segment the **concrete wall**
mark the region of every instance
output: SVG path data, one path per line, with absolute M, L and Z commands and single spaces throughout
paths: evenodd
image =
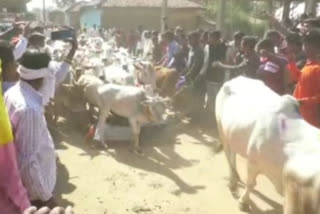
M 69 25 L 75 28 L 76 29 L 80 29 L 80 12 L 68 12 L 66 13 L 67 15 L 67 19 L 66 17 L 67 21 L 68 25 Z
M 102 10 L 95 8 L 84 8 L 81 13 L 80 19 L 80 23 L 83 28 L 86 24 L 87 27 L 93 27 L 95 25 L 99 27 L 101 26 L 101 20 Z
M 51 22 L 59 25 L 63 25 L 66 24 L 65 14 L 63 12 L 59 11 L 53 11 L 48 13 L 48 17 L 50 21 Z
M 118 27 L 128 29 L 136 29 L 139 25 L 143 25 L 144 29 L 155 29 L 160 30 L 161 8 L 105 8 L 102 17 L 102 26 L 106 28 L 114 27 Z M 199 23 L 199 16 L 202 11 L 195 9 L 168 9 L 168 24 L 169 28 L 173 28 L 178 25 L 188 30 L 194 29 L 198 27 Z

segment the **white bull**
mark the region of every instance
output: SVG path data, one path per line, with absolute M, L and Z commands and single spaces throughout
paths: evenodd
M 86 101 L 87 101 L 91 104 L 89 105 L 98 106 L 99 104 L 99 96 L 97 90 L 99 89 L 97 88 L 101 86 L 105 83 L 103 81 L 96 77 L 92 75 L 88 75 L 84 74 L 85 75 L 81 75 L 78 81 L 76 82 L 77 86 L 79 86 L 82 91 Z
M 103 143 L 105 142 L 104 135 L 104 125 L 107 117 L 110 111 L 112 111 L 118 115 L 124 117 L 128 118 L 130 124 L 133 131 L 134 137 L 134 142 L 133 147 L 134 151 L 140 152 L 139 143 L 139 138 L 141 126 L 151 122 L 157 122 L 162 120 L 162 116 L 165 110 L 164 100 L 160 98 L 156 97 L 155 98 L 147 97 L 146 91 L 142 88 L 135 87 L 129 86 L 124 86 L 112 84 L 107 84 L 98 88 L 100 114 L 98 123 L 94 139 L 98 141 Z
M 108 66 L 104 69 L 104 73 L 105 81 L 110 83 L 122 85 L 132 85 L 130 86 L 139 85 L 150 85 L 154 92 L 157 88 L 156 83 L 156 72 L 153 65 L 149 62 L 144 62 L 144 61 L 137 63 L 132 62 L 134 61 L 125 61 L 128 63 L 115 63 L 109 66 Z
M 247 176 L 245 192 L 240 198 L 240 208 L 244 210 L 249 208 L 250 195 L 256 184 L 256 179 L 259 174 L 264 174 L 270 179 L 279 193 L 283 195 L 283 174 L 285 166 L 296 157 L 316 151 L 320 157 L 319 138 L 319 130 L 308 124 L 302 119 L 298 110 L 298 103 L 292 96 L 286 96 L 280 97 L 261 82 L 260 81 L 239 77 L 228 82 L 223 86 L 218 94 L 216 102 L 216 114 L 218 129 L 230 169 L 230 187 L 231 191 L 236 191 L 239 178 L 236 168 L 236 154 L 239 154 L 247 160 Z M 301 167 L 295 165 L 287 169 L 293 168 L 295 172 L 299 175 Z M 286 195 L 287 202 L 285 208 L 294 202 Z M 299 212 L 288 212 L 284 214 L 302 214 Z M 307 176 L 304 179 L 310 178 L 310 174 L 303 174 Z M 317 167 L 316 174 L 320 173 Z

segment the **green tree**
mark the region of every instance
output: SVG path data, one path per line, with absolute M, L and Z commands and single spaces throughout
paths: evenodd
M 26 11 L 26 4 L 31 0 L 0 0 L 0 8 L 7 8 L 8 12 L 22 12 Z
M 76 0 L 55 0 L 56 3 L 59 8 L 65 8 L 70 6 L 76 2 Z
M 266 8 L 265 2 L 259 1 L 256 2 L 247 0 L 226 0 L 226 8 L 224 18 L 224 31 L 229 35 L 236 31 L 240 30 L 248 34 L 262 35 L 265 29 L 266 24 L 261 15 L 263 13 L 262 9 Z M 218 17 L 219 8 L 218 1 L 214 0 L 210 0 L 207 7 L 207 15 L 216 21 Z

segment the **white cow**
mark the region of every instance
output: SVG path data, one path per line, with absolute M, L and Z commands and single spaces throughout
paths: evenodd
M 118 115 L 124 117 L 128 118 L 130 124 L 132 128 L 134 136 L 134 142 L 133 147 L 134 151 L 140 152 L 139 143 L 139 138 L 141 126 L 151 122 L 161 121 L 163 114 L 165 111 L 164 99 L 157 97 L 152 98 L 147 96 L 145 90 L 141 88 L 129 86 L 125 86 L 112 84 L 107 84 L 98 88 L 98 92 L 100 101 L 99 105 L 100 113 L 98 124 L 97 126 L 94 140 L 104 143 L 105 142 L 103 130 L 104 130 L 104 124 L 108 115 L 111 110 Z
M 239 177 L 236 168 L 236 154 L 239 154 L 247 160 L 247 173 L 246 188 L 244 193 L 240 198 L 240 208 L 244 210 L 249 208 L 250 195 L 256 184 L 256 177 L 260 174 L 266 175 L 271 181 L 279 193 L 283 195 L 283 175 L 284 167 L 297 157 L 315 151 L 320 157 L 319 134 L 319 130 L 309 124 L 302 119 L 298 110 L 299 106 L 298 102 L 291 96 L 285 96 L 281 97 L 275 93 L 260 81 L 239 77 L 228 82 L 223 86 L 217 96 L 216 105 L 216 115 L 218 128 L 230 169 L 230 187 L 231 191 L 236 191 Z M 293 164 L 294 168 L 289 165 L 288 172 L 293 168 L 299 176 L 301 166 Z M 302 174 L 306 180 L 312 173 Z M 288 212 L 285 214 L 302 214 L 299 212 Z M 316 174 L 320 173 L 320 170 L 315 169 Z M 286 204 L 292 204 L 292 202 L 287 202 Z M 313 162 L 306 161 L 310 164 Z
M 104 84 L 104 82 L 98 78 L 92 75 L 87 75 L 85 74 L 80 76 L 79 80 L 75 83 L 82 91 L 86 101 L 87 101 L 91 104 L 89 105 L 97 106 L 99 105 L 99 101 L 98 88 Z

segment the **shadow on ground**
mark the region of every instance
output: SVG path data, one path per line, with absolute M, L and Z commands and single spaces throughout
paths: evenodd
M 141 156 L 134 154 L 129 151 L 129 143 L 110 143 L 107 153 L 91 148 L 85 144 L 85 136 L 67 124 L 61 124 L 57 127 L 51 127 L 51 132 L 56 143 L 56 149 L 61 150 L 66 149 L 65 143 L 66 143 L 79 148 L 84 152 L 79 155 L 90 156 L 92 159 L 100 155 L 110 155 L 116 160 L 129 166 L 150 172 L 159 174 L 168 178 L 176 184 L 178 188 L 178 190 L 172 193 L 178 195 L 182 193 L 191 194 L 195 194 L 199 190 L 206 188 L 200 185 L 189 185 L 172 170 L 182 168 L 191 167 L 198 160 L 189 160 L 183 157 L 176 152 L 176 146 L 182 143 L 179 137 L 180 134 L 188 135 L 196 139 L 201 145 L 201 143 L 207 146 L 213 147 L 214 142 L 206 139 L 205 135 L 212 137 L 212 134 L 206 134 L 206 130 L 196 125 L 184 124 L 179 121 L 174 121 L 165 126 L 159 126 L 148 128 L 144 128 L 141 134 L 141 146 L 145 154 Z
M 59 205 L 63 207 L 72 206 L 75 204 L 70 201 L 69 201 L 64 198 L 63 197 L 64 194 L 69 194 L 73 192 L 76 188 L 76 186 L 71 183 L 71 180 L 74 178 L 70 178 L 68 170 L 66 166 L 62 163 L 59 161 L 58 160 L 57 167 L 58 173 L 57 184 L 55 190 L 54 196 Z

